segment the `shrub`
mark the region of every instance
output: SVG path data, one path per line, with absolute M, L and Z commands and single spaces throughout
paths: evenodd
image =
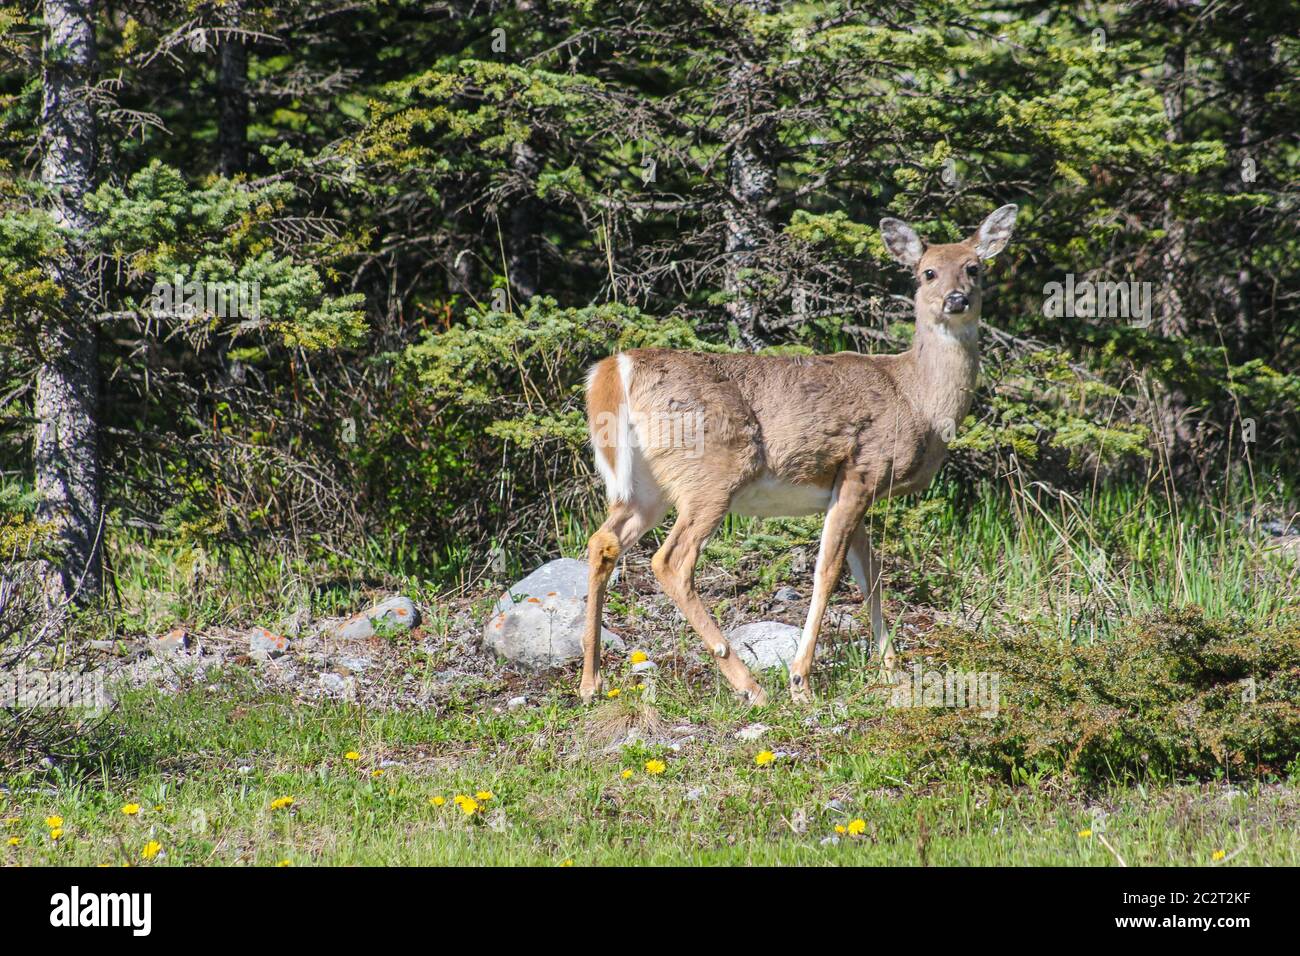
M 1013 780 L 1027 776 L 1072 777 L 1089 784 L 1124 778 L 1261 778 L 1295 769 L 1300 749 L 1300 623 L 1247 631 L 1228 621 L 1213 621 L 1193 607 L 1138 620 L 1112 640 L 1080 645 L 1044 641 L 1034 634 L 1009 630 L 980 636 L 955 628 L 940 628 L 928 635 L 927 646 L 909 655 L 905 681 L 914 663 L 923 670 L 978 672 L 997 675 L 1001 701 L 994 716 L 982 716 L 975 709 L 934 707 L 887 708 L 868 730 L 869 745 L 903 750 L 916 768 L 929 764 L 938 769 L 966 761 Z

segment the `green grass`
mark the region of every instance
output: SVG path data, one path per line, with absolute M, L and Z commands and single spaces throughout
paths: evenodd
M 127 694 L 103 730 L 114 740 L 105 760 L 57 775 L 14 774 L 3 810 L 5 840 L 17 837 L 19 846 L 0 846 L 0 862 L 25 865 L 142 863 L 141 850 L 152 839 L 164 847 L 158 864 L 561 864 L 988 864 L 1115 865 L 1117 853 L 1128 864 L 1214 865 L 1217 850 L 1232 864 L 1300 864 L 1300 833 L 1293 824 L 1300 796 L 1294 784 L 1253 785 L 1244 791 L 1156 782 L 1086 794 L 1032 780 L 1010 787 L 959 769 L 939 782 L 916 787 L 895 775 L 889 755 L 868 752 L 855 734 L 829 731 L 875 705 L 851 689 L 862 682 L 841 667 L 832 698 L 812 712 L 823 730 L 806 727 L 807 712 L 785 703 L 747 714 L 723 692 L 662 677 L 651 711 L 632 689 L 590 714 L 572 706 L 562 688 L 536 707 L 510 713 L 488 701 L 449 703 L 437 711 L 371 712 L 337 703 L 308 706 L 258 690 L 237 667 L 212 684 L 174 696 L 140 691 Z M 663 742 L 607 747 L 608 731 L 643 722 L 669 727 L 690 718 L 695 736 L 673 750 Z M 758 743 L 736 740 L 734 731 L 757 716 L 772 727 Z M 493 794 L 480 812 L 467 816 L 452 799 L 484 790 Z M 857 818 L 863 821 L 862 835 L 840 834 L 838 846 L 821 842 Z M 761 767 L 753 759 L 763 749 L 791 752 Z M 47 816 L 62 816 L 62 838 L 50 840 Z M 272 801 L 293 796 L 292 808 L 272 810 Z M 649 759 L 665 763 L 663 774 L 646 773 Z M 134 817 L 120 812 L 130 802 L 142 807 Z

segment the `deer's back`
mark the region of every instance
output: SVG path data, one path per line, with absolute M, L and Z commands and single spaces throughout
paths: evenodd
M 647 349 L 630 351 L 628 394 L 633 414 L 697 423 L 696 442 L 650 442 L 644 454 L 672 499 L 674 487 L 701 491 L 710 482 L 729 486 L 726 493 L 735 493 L 733 511 L 766 515 L 811 513 L 825 508 L 835 477 L 842 467 L 861 469 L 872 482 L 902 490 L 931 475 L 929 429 L 899 391 L 899 356 L 865 356 L 850 352 L 823 356 L 764 356 Z

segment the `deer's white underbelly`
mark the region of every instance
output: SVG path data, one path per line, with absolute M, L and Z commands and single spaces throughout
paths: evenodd
M 737 514 L 760 517 L 799 516 L 824 512 L 830 504 L 831 490 L 808 484 L 793 484 L 769 473 L 765 473 L 744 486 L 733 496 L 730 511 Z

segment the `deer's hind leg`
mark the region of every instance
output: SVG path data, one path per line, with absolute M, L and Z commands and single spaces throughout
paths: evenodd
M 701 549 L 728 511 L 728 499 L 720 496 L 712 499 L 695 498 L 688 503 L 679 502 L 677 519 L 664 544 L 652 559 L 652 567 L 661 586 L 678 607 L 715 657 L 724 676 L 733 689 L 753 705 L 762 706 L 767 702 L 766 694 L 743 662 L 737 657 L 696 591 L 694 583 L 695 566 Z
M 864 524 L 860 522 L 850 538 L 848 557 L 850 569 L 868 605 L 876 652 L 885 676 L 891 680 L 895 670 L 896 658 L 889 631 L 883 620 L 880 560 Z
M 608 582 L 619 556 L 638 541 L 645 533 L 663 518 L 666 509 L 656 494 L 653 499 L 630 502 L 617 502 L 611 505 L 607 519 L 588 541 L 589 572 L 588 595 L 583 642 L 583 665 L 579 694 L 584 703 L 590 703 L 600 690 L 601 645 L 600 641 L 601 621 Z

